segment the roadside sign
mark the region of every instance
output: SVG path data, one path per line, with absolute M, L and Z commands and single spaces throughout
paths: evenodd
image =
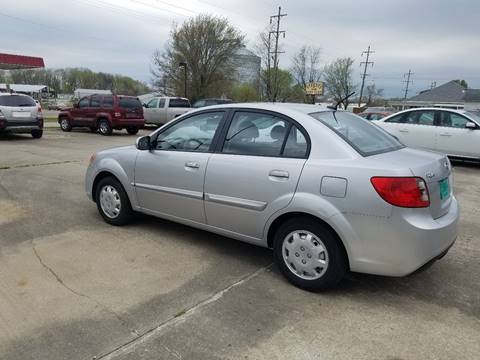
M 322 82 L 309 82 L 311 83 L 307 83 L 305 89 L 305 93 L 308 95 L 318 95 L 322 96 L 324 93 L 324 83 Z

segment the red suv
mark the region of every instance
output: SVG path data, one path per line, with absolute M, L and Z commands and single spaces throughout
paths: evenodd
M 74 107 L 61 110 L 58 116 L 58 121 L 63 131 L 69 131 L 74 127 L 88 127 L 93 131 L 98 131 L 103 135 L 110 135 L 114 129 L 117 130 L 126 129 L 128 133 L 134 135 L 145 125 L 142 104 L 138 98 L 130 96 L 112 95 L 91 95 L 82 98 L 76 103 Z

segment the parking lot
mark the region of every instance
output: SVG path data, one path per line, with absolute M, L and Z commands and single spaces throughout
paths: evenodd
M 91 154 L 103 148 L 134 143 L 136 137 L 119 131 L 106 138 L 86 131 L 62 132 L 55 127 L 49 127 L 41 140 L 34 140 L 29 136 L 0 136 L 0 359 L 318 359 L 477 359 L 480 351 L 480 165 L 455 164 L 455 191 L 462 209 L 458 240 L 445 257 L 426 270 L 404 278 L 390 278 L 350 273 L 337 289 L 326 293 L 311 293 L 297 289 L 288 283 L 273 265 L 271 251 L 151 217 L 141 216 L 134 224 L 123 227 L 113 227 L 103 222 L 94 203 L 85 198 L 84 175 Z

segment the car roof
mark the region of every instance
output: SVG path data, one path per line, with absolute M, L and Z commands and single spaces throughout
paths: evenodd
M 433 107 L 424 107 L 420 108 L 416 108 L 406 109 L 392 114 L 378 121 L 384 121 L 389 119 L 400 114 L 411 112 L 420 111 L 447 111 L 456 113 L 464 115 L 468 113 L 468 111 L 463 109 L 453 109 L 449 108 Z
M 261 102 L 256 103 L 235 103 L 219 104 L 206 107 L 199 109 L 211 109 L 234 108 L 242 108 L 264 110 L 283 113 L 290 112 L 296 113 L 307 114 L 318 112 L 327 111 L 331 111 L 331 109 L 323 106 L 310 104 L 290 103 L 281 103 Z

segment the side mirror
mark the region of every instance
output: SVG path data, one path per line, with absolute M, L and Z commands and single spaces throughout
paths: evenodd
M 477 128 L 477 125 L 475 123 L 471 122 L 467 122 L 465 126 L 465 128 L 472 130 L 473 130 Z
M 151 140 L 150 136 L 145 136 L 137 138 L 136 143 L 136 147 L 137 149 L 142 151 L 146 151 L 151 149 Z
M 74 101 L 73 106 L 75 108 L 79 108 L 79 102 L 78 101 Z

